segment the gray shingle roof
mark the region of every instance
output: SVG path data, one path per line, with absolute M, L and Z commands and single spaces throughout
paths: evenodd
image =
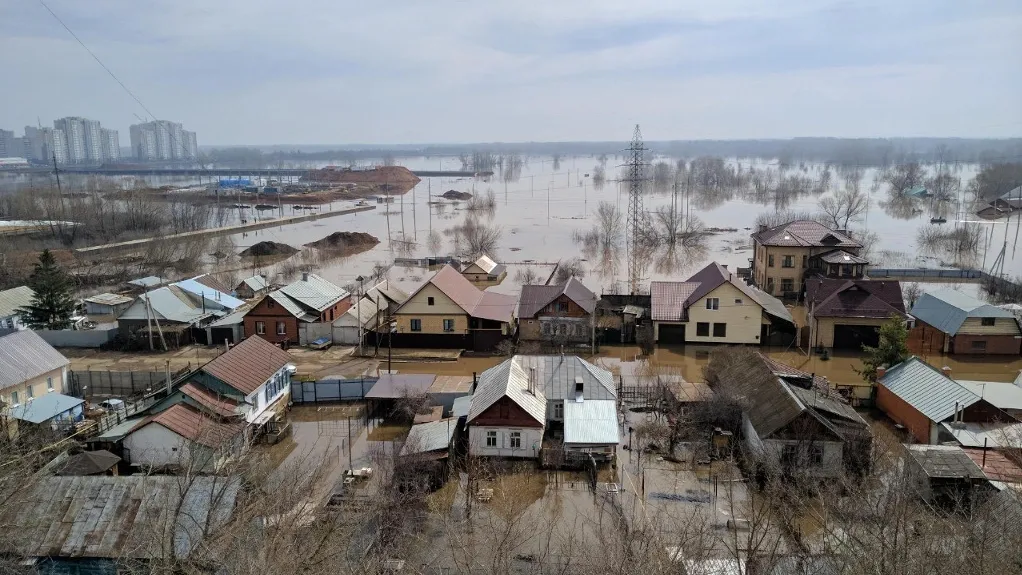
M 944 289 L 925 293 L 916 302 L 910 311 L 911 315 L 931 326 L 950 335 L 955 335 L 968 318 L 1014 318 L 1013 313 L 951 289 Z
M 579 402 L 569 399 L 564 402 L 564 444 L 585 444 L 594 445 L 617 444 L 619 440 L 619 429 L 617 416 L 616 401 L 610 400 L 586 400 Z
M 561 295 L 565 295 L 590 315 L 595 309 L 598 297 L 576 278 L 571 277 L 566 283 L 555 285 L 523 285 L 519 303 L 519 318 L 526 318 L 533 317 Z
M 845 234 L 831 229 L 817 222 L 808 220 L 796 220 L 753 234 L 753 238 L 762 245 L 771 246 L 785 246 L 818 247 L 832 246 L 836 248 L 842 247 L 861 248 L 861 244 Z
M 308 274 L 307 278 L 300 279 L 280 289 L 285 294 L 301 304 L 317 312 L 321 312 L 332 306 L 349 295 L 348 292 L 315 274 Z
M 0 291 L 0 318 L 17 315 L 17 309 L 28 306 L 35 295 L 33 290 L 27 286 L 20 286 L 11 289 Z
M 546 402 L 541 386 L 537 385 L 534 394 L 529 392 L 529 373 L 514 360 L 521 356 L 515 356 L 485 371 L 479 376 L 477 388 L 473 396 L 467 420 L 470 423 L 503 397 L 507 396 L 540 424 L 545 424 Z
M 967 388 L 946 377 L 938 370 L 917 357 L 912 357 L 888 369 L 883 377 L 879 379 L 879 383 L 932 421 L 940 422 L 952 416 L 957 402 L 961 409 L 978 402 L 982 398 Z
M 69 365 L 70 361 L 51 346 L 32 330 L 22 330 L 0 337 L 0 390 L 16 385 L 43 374 Z
M 960 478 L 985 479 L 986 477 L 982 470 L 966 453 L 961 447 L 953 446 L 916 444 L 906 446 L 909 454 L 930 478 Z
M 458 425 L 458 420 L 454 417 L 431 422 L 413 425 L 402 447 L 400 454 L 402 456 L 448 449 Z

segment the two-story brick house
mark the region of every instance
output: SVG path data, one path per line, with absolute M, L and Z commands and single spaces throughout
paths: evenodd
M 754 250 L 752 261 L 752 276 L 754 285 L 771 295 L 781 297 L 794 297 L 803 291 L 805 277 L 816 275 L 843 278 L 862 278 L 869 262 L 859 256 L 863 246 L 844 231 L 833 230 L 815 221 L 797 220 L 769 228 L 763 226 L 752 235 Z
M 538 341 L 552 345 L 563 344 L 588 344 L 592 342 L 595 311 L 598 299 L 596 295 L 577 279 L 573 277 L 566 282 L 556 285 L 529 285 L 523 286 L 519 302 L 519 339 L 527 341 Z

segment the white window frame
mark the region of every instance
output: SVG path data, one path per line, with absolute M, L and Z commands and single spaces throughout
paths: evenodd
M 513 431 L 509 433 L 509 447 L 513 450 L 522 449 L 522 432 L 518 431 Z
M 255 322 L 255 326 L 256 334 L 259 335 L 265 335 L 265 322 L 263 321 L 257 321 Z
M 706 298 L 706 309 L 715 311 L 719 310 L 719 298 L 714 297 L 712 298 Z
M 495 448 L 499 447 L 498 436 L 497 431 L 486 431 L 485 440 L 485 446 Z
M 277 321 L 276 324 L 277 329 L 276 332 L 277 335 L 287 335 L 286 322 L 282 321 Z
M 451 333 L 455 331 L 455 319 L 442 319 L 442 327 L 443 331 L 447 333 Z

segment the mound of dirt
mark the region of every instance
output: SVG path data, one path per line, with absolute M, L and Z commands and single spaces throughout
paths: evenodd
M 441 197 L 451 200 L 468 200 L 473 197 L 471 193 L 465 192 L 460 192 L 452 189 L 444 193 Z
M 302 181 L 327 182 L 338 182 L 360 184 L 386 184 L 409 190 L 421 181 L 414 173 L 402 166 L 383 166 L 367 170 L 336 167 L 328 167 L 317 170 L 312 170 L 302 177 Z
M 240 257 L 255 257 L 278 256 L 289 256 L 300 251 L 290 245 L 270 241 L 262 241 L 240 252 Z
M 363 252 L 373 248 L 380 243 L 379 239 L 370 234 L 362 232 L 335 232 L 320 240 L 305 245 L 311 247 L 323 250 L 327 250 L 341 256 L 348 256 Z

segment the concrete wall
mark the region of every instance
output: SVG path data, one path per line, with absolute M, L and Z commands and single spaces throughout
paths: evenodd
M 299 345 L 307 345 L 311 342 L 323 337 L 330 338 L 332 342 L 333 330 L 332 323 L 320 322 L 306 323 L 308 322 L 298 322 L 298 339 Z
M 473 456 L 507 457 L 520 458 L 537 458 L 542 444 L 542 438 L 543 432 L 542 428 L 519 428 L 473 425 L 469 428 L 469 454 Z M 510 449 L 510 435 L 513 431 L 521 433 L 521 449 Z M 487 432 L 496 432 L 497 438 L 497 447 L 486 447 Z
M 731 283 L 726 282 L 706 295 L 703 299 L 692 303 L 688 310 L 689 319 L 685 331 L 686 342 L 703 343 L 759 344 L 763 319 L 763 312 L 761 306 L 752 300 Z M 713 323 L 723 323 L 727 325 L 725 337 L 713 337 Z M 709 323 L 709 336 L 698 336 L 697 325 L 700 321 Z M 717 310 L 706 310 L 706 298 L 719 298 L 719 306 Z
M 41 338 L 52 346 L 57 347 L 86 348 L 97 348 L 113 340 L 118 332 L 118 327 L 105 329 L 81 330 L 35 330 Z

